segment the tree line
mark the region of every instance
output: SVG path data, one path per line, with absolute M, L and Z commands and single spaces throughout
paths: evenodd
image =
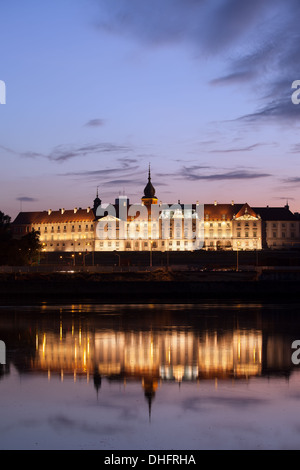
M 9 215 L 7 215 L 0 211 L 0 265 L 12 265 L 17 266 L 37 264 L 40 260 L 41 246 L 39 239 L 40 233 L 34 230 L 30 232 L 18 239 L 13 238 L 13 234 L 11 224 L 11 219 Z

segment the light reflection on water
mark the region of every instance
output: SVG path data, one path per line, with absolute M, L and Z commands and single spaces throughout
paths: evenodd
M 291 343 L 300 337 L 299 305 L 228 304 L 176 305 L 101 305 L 94 304 L 52 305 L 46 303 L 39 306 L 4 306 L 0 308 L 0 339 L 5 341 L 7 349 L 7 365 L 3 366 L 0 384 L 1 436 L 0 449 L 17 448 L 149 449 L 300 448 L 300 424 L 297 414 L 300 383 L 298 369 L 291 362 Z

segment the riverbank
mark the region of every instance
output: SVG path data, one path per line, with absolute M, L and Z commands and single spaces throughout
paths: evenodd
M 181 301 L 196 301 L 204 298 L 225 299 L 257 299 L 261 298 L 276 299 L 300 299 L 300 271 L 275 271 L 258 273 L 254 271 L 237 272 L 233 271 L 213 271 L 207 272 L 199 271 L 175 272 L 163 270 L 146 272 L 89 273 L 85 272 L 65 273 L 16 273 L 0 275 L 0 302 L 9 299 L 46 299 L 93 299 L 100 302 L 150 302 L 155 300 L 168 302 Z

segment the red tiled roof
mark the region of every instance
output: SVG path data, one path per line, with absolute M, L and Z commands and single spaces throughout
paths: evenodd
M 92 208 L 88 213 L 86 209 L 78 209 L 76 213 L 72 210 L 66 210 L 62 213 L 61 211 L 52 211 L 49 215 L 48 211 L 34 212 L 20 212 L 12 224 L 15 225 L 45 224 L 65 223 L 76 222 L 93 222 L 95 218 Z
M 257 208 L 253 208 L 257 214 L 261 216 L 262 220 L 269 221 L 280 221 L 297 220 L 297 218 L 288 208 L 284 207 L 259 207 Z
M 226 220 L 232 220 L 233 216 L 237 214 L 241 209 L 244 205 L 245 204 L 220 204 L 216 203 L 218 204 L 205 204 L 204 207 L 204 217 L 208 216 L 210 220 L 215 219 L 221 220 L 224 216 Z
M 257 217 L 259 215 L 246 203 L 240 210 L 236 215 L 236 218 L 244 216 L 245 214 L 249 215 L 253 217 Z

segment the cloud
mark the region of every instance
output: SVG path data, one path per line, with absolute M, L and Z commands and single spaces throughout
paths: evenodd
M 221 0 L 217 2 L 208 2 L 204 0 L 155 0 L 149 2 L 142 2 L 138 0 L 113 0 L 109 2 L 105 0 L 98 0 L 99 7 L 99 19 L 97 23 L 97 27 L 114 34 L 130 35 L 149 45 L 158 45 L 172 43 L 186 42 L 200 49 L 205 53 L 210 52 L 222 51 L 226 47 L 245 35 L 263 14 L 265 7 L 260 0 L 253 0 L 249 2 L 242 2 L 238 0 Z M 270 0 L 264 3 L 272 5 Z
M 254 172 L 246 170 L 235 170 L 229 171 L 222 173 L 214 173 L 207 175 L 195 173 L 194 167 L 188 167 L 184 166 L 181 172 L 181 177 L 188 180 L 192 181 L 205 180 L 211 181 L 230 180 L 258 179 L 259 178 L 269 177 L 273 175 L 268 173 L 258 172 Z
M 58 145 L 51 151 L 47 154 L 29 151 L 21 153 L 20 156 L 27 158 L 45 158 L 51 161 L 61 163 L 69 160 L 74 158 L 85 157 L 91 155 L 106 153 L 117 153 L 131 152 L 132 148 L 127 145 L 123 145 L 115 144 L 107 142 L 101 142 L 99 143 L 89 144 L 74 146 L 76 145 Z
M 290 153 L 296 153 L 296 154 L 300 153 L 300 143 L 297 143 L 293 145 L 290 151 Z
M 32 159 L 37 158 L 44 157 L 44 155 L 40 153 L 31 151 L 29 151 L 21 153 L 21 156 L 25 158 L 34 158 Z
M 273 199 L 280 200 L 289 201 L 293 201 L 296 199 L 293 197 L 273 197 Z
M 94 154 L 105 153 L 111 153 L 126 152 L 131 151 L 131 148 L 127 146 L 114 144 L 110 143 L 98 143 L 96 144 L 89 144 L 77 147 L 71 146 L 67 146 L 61 145 L 55 148 L 51 153 L 47 155 L 47 158 L 52 161 L 61 162 L 71 159 L 75 157 L 84 157 L 88 155 Z
M 237 120 L 248 122 L 264 121 L 268 123 L 276 121 L 280 122 L 291 123 L 300 123 L 300 107 L 292 103 L 290 96 L 286 96 L 285 99 L 280 99 L 272 101 L 263 106 L 252 113 L 249 113 L 239 117 Z M 288 82 L 287 87 L 288 89 Z
M 115 165 L 114 167 L 97 169 L 95 170 L 89 170 L 72 172 L 68 172 L 58 175 L 61 176 L 72 176 L 91 179 L 93 180 L 101 178 L 102 179 L 108 177 L 120 175 L 120 176 L 125 174 L 129 172 L 131 175 L 139 170 L 138 159 L 134 158 L 124 157 L 116 158 L 116 162 L 118 162 L 121 164 L 119 166 Z
M 296 0 L 253 0 L 249 3 L 238 0 L 220 0 L 213 2 L 202 0 L 156 0 L 145 2 L 138 0 L 110 0 L 96 0 L 100 8 L 97 27 L 107 32 L 135 39 L 138 43 L 151 47 L 173 44 L 185 45 L 193 56 L 205 60 L 216 57 L 223 64 L 219 74 L 210 80 L 212 86 L 225 86 L 238 85 L 254 97 L 253 112 L 238 116 L 242 122 L 261 121 L 298 122 L 300 110 L 291 104 L 291 85 L 294 80 L 300 79 L 300 31 L 298 21 L 300 13 L 300 2 Z
M 38 200 L 38 199 L 30 197 L 24 196 L 20 196 L 22 197 L 17 197 L 16 200 L 22 202 L 37 202 Z
M 89 120 L 85 125 L 85 127 L 100 127 L 104 125 L 104 120 L 102 119 L 91 119 L 93 120 Z
M 226 153 L 243 152 L 247 152 L 251 151 L 256 148 L 265 144 L 261 144 L 257 143 L 258 144 L 253 144 L 248 146 L 242 147 L 231 148 L 225 149 L 214 149 L 209 151 L 209 153 Z
M 250 71 L 246 70 L 248 71 L 239 71 L 233 72 L 227 75 L 213 79 L 210 82 L 211 85 L 226 85 L 238 83 L 239 84 L 243 82 L 249 83 L 249 79 L 250 81 L 254 76 L 255 75 L 253 71 Z
M 293 177 L 289 177 L 282 179 L 282 182 L 286 184 L 299 184 L 300 182 L 300 177 L 297 176 Z

